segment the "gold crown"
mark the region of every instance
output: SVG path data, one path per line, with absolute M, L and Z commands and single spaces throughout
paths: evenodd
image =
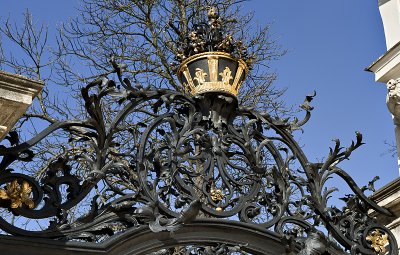
M 206 52 L 194 55 L 193 55 L 182 62 L 178 69 L 178 77 L 186 92 L 190 93 L 192 95 L 196 95 L 209 92 L 217 92 L 230 94 L 236 97 L 239 89 L 248 73 L 248 65 L 241 59 L 234 59 L 229 53 L 221 52 Z

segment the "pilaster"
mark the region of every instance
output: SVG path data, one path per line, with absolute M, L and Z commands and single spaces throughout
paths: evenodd
M 31 104 L 33 100 L 43 88 L 44 84 L 43 82 L 30 79 L 20 75 L 13 74 L 6 72 L 0 70 L 0 141 L 2 140 L 15 124 L 18 120 L 26 111 Z

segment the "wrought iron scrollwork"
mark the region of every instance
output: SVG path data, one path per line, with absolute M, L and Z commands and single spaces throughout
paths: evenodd
M 167 249 L 163 249 L 150 253 L 150 255 L 252 255 L 242 250 L 243 247 L 239 245 L 235 246 L 230 246 L 226 244 L 222 243 L 217 245 L 212 246 L 208 245 L 192 245 L 180 246 L 172 248 Z
M 380 207 L 368 198 L 347 173 L 338 167 L 338 163 L 348 158 L 355 149 L 362 145 L 362 137 L 359 133 L 349 147 L 343 148 L 339 140 L 331 150 L 325 162 L 314 163 L 309 161 L 293 137 L 293 131 L 301 128 L 309 119 L 312 108 L 309 104 L 314 95 L 308 96 L 301 107 L 307 112 L 304 120 L 282 120 L 249 108 L 238 106 L 236 99 L 225 95 L 212 93 L 191 97 L 175 91 L 131 86 L 130 82 L 118 73 L 121 87 L 106 77 L 101 77 L 82 89 L 82 93 L 88 118 L 81 121 L 65 121 L 52 124 L 37 136 L 21 144 L 15 131 L 8 135 L 9 147 L 1 145 L 0 182 L 0 204 L 4 209 L 0 224 L 2 230 L 13 235 L 98 242 L 118 233 L 134 228 L 147 227 L 154 232 L 168 231 L 174 232 L 198 218 L 222 218 L 259 226 L 265 230 L 279 233 L 289 252 L 297 250 L 301 254 L 322 254 L 327 247 L 336 247 L 357 254 L 397 254 L 397 245 L 392 233 L 369 215 L 369 210 L 391 215 L 388 211 Z M 56 132 L 62 132 L 68 141 L 60 145 L 60 151 L 43 162 L 41 168 L 29 175 L 18 170 L 21 163 L 28 165 L 35 161 L 35 147 Z M 329 197 L 336 189 L 327 187 L 327 180 L 335 175 L 344 180 L 354 193 L 344 198 L 345 206 L 341 209 L 329 204 Z M 220 246 L 201 247 L 193 246 L 185 254 L 248 254 L 222 243 Z M 47 220 L 47 226 L 42 229 L 29 229 L 29 225 L 19 225 L 7 220 L 7 215 L 40 221 Z M 3 195 L 18 185 L 25 187 L 24 200 L 16 206 L 14 201 Z M 109 104 L 118 105 L 119 111 L 107 112 Z M 74 217 L 77 208 L 87 208 L 86 212 Z M 153 254 L 176 254 L 167 249 Z M 330 237 L 321 231 L 321 227 L 326 228 Z

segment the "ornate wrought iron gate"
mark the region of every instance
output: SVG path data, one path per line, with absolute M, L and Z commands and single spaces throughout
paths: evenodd
M 132 85 L 128 79 L 122 77 L 123 66 L 111 60 L 119 80 L 118 84 L 104 75 L 81 89 L 87 116 L 85 120 L 56 122 L 29 141 L 21 143 L 15 131 L 8 136 L 9 146 L 0 148 L 2 159 L 0 166 L 0 206 L 4 208 L 0 228 L 17 238 L 3 237 L 0 242 L 4 251 L 12 247 L 13 240 L 33 240 L 44 245 L 37 250 L 48 254 L 64 242 L 59 254 L 70 252 L 89 254 L 282 254 L 342 254 L 346 251 L 352 254 L 398 254 L 397 244 L 391 232 L 370 217 L 369 210 L 390 215 L 387 210 L 378 206 L 364 195 L 365 188 L 359 188 L 348 174 L 337 165 L 348 158 L 355 149 L 362 145 L 362 136 L 357 132 L 355 141 L 345 148 L 338 140 L 330 150 L 324 162 L 310 162 L 294 138 L 293 132 L 300 129 L 309 119 L 312 108 L 309 104 L 314 95 L 308 96 L 301 107 L 305 112 L 304 119 L 280 119 L 237 104 L 236 94 L 248 70 L 246 56 L 235 41 L 223 34 L 215 12 L 211 9 L 208 23 L 198 25 L 183 44 L 179 76 L 187 93 Z M 328 203 L 329 197 L 336 189 L 327 187 L 327 181 L 334 176 L 341 178 L 354 192 L 344 198 L 345 204 L 342 209 Z M 48 160 L 38 168 L 35 147 L 45 140 L 56 142 L 52 135 L 57 132 L 65 139 L 56 155 L 40 155 Z M 40 227 L 47 218 L 48 226 L 40 230 L 22 219 L 38 221 Z M 26 164 L 33 164 L 34 173 L 28 174 L 22 171 Z M 110 111 L 109 105 L 120 107 L 119 111 Z

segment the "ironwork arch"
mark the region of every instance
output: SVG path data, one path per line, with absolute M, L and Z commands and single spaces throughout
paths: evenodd
M 101 254 L 108 255 L 138 255 L 199 254 L 237 255 L 242 254 L 251 255 L 298 254 L 301 250 L 301 246 L 292 247 L 292 252 L 287 252 L 287 246 L 281 241 L 281 236 L 271 231 L 266 231 L 262 228 L 244 223 L 211 219 L 201 219 L 184 226 L 178 231 L 172 235 L 168 232 L 152 232 L 149 228 L 143 227 L 136 229 L 130 229 L 119 235 L 114 236 L 103 242 L 98 244 L 77 242 L 64 242 L 46 239 L 3 236 L 0 240 L 0 246 L 4 254 L 10 254 L 27 255 L 36 254 L 45 255 L 57 253 L 59 255 L 75 254 L 78 255 L 97 255 Z M 326 247 L 322 255 L 333 255 L 342 253 L 333 247 Z

